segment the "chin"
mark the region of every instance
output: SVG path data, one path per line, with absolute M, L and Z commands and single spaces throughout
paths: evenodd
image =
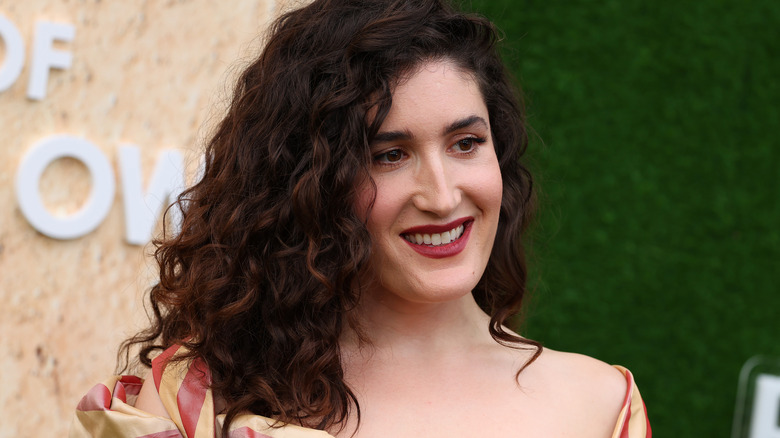
M 394 287 L 387 284 L 386 292 L 391 293 L 407 301 L 423 304 L 424 303 L 443 303 L 451 301 L 457 301 L 470 294 L 478 282 L 479 278 L 475 278 L 471 276 L 448 276 L 442 273 L 448 281 L 444 282 L 438 281 L 431 282 L 425 281 L 412 285 Z

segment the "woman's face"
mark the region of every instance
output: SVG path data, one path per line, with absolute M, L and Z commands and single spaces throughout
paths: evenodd
M 487 109 L 475 79 L 448 61 L 431 61 L 423 64 L 395 88 L 392 106 L 371 146 L 373 160 L 371 174 L 376 186 L 376 198 L 366 222 L 373 241 L 369 292 L 383 300 L 396 299 L 411 303 L 432 303 L 457 299 L 470 292 L 480 279 L 488 262 L 496 232 L 502 195 L 502 179 L 492 140 Z M 372 192 L 367 183 L 359 200 L 358 211 L 366 211 Z

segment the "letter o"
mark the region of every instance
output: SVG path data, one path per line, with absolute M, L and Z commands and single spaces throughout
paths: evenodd
M 23 215 L 34 228 L 46 236 L 63 240 L 79 238 L 91 232 L 100 225 L 109 212 L 113 202 L 115 190 L 115 177 L 108 159 L 95 145 L 85 139 L 69 136 L 52 136 L 37 142 L 23 158 L 16 177 L 16 191 L 17 201 Z M 92 190 L 87 200 L 80 210 L 66 217 L 54 217 L 45 207 L 40 196 L 39 181 L 46 167 L 55 160 L 64 157 L 69 157 L 79 160 L 88 168 L 92 182 Z
M 0 13 L 0 39 L 4 40 L 5 44 L 5 60 L 0 67 L 0 92 L 4 91 L 13 85 L 19 76 L 23 68 L 24 60 L 24 45 L 22 37 L 19 31 L 12 22 Z

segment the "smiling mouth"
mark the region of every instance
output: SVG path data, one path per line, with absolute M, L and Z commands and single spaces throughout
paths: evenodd
M 439 233 L 410 233 L 401 235 L 404 239 L 413 244 L 419 245 L 423 245 L 431 247 L 435 247 L 447 245 L 460 239 L 463 235 L 467 223 L 463 223 L 447 231 Z

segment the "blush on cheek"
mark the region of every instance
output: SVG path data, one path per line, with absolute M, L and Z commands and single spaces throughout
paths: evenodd
M 472 179 L 469 184 L 471 188 L 470 193 L 476 198 L 481 199 L 480 204 L 484 206 L 500 207 L 502 200 L 504 187 L 497 161 L 495 165 L 483 168 L 483 172 L 473 172 L 471 176 Z
M 495 196 L 496 198 L 495 203 L 496 201 L 500 207 L 503 195 L 503 182 L 500 171 L 500 168 L 496 168 L 497 176 L 495 179 Z
M 486 181 L 492 189 L 491 191 L 493 194 L 494 199 L 491 201 L 496 202 L 500 205 L 502 200 L 503 194 L 503 181 L 500 167 L 496 156 L 494 163 L 493 161 L 492 170 L 487 174 L 491 175 L 490 179 L 492 180 L 492 183 Z

